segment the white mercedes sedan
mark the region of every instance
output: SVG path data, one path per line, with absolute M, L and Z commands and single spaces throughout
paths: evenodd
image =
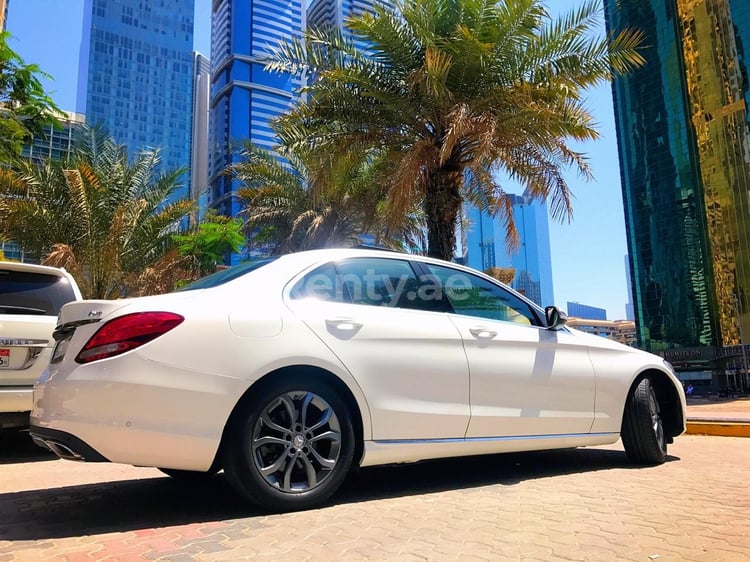
M 565 327 L 565 315 L 554 306 L 543 310 L 496 280 L 470 268 L 423 257 L 364 248 L 303 252 L 228 268 L 171 294 L 121 300 L 71 302 L 62 308 L 54 335 L 56 345 L 49 368 L 35 385 L 31 429 L 33 439 L 65 459 L 156 467 L 176 478 L 202 478 L 222 470 L 241 496 L 268 510 L 284 511 L 320 506 L 337 490 L 352 467 L 411 462 L 425 459 L 610 444 L 621 438 L 628 457 L 636 464 L 664 463 L 668 444 L 686 429 L 684 392 L 670 365 L 659 357 Z

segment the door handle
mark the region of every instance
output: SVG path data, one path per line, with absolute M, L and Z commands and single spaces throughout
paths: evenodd
M 339 318 L 335 319 L 327 319 L 326 322 L 329 326 L 338 330 L 347 331 L 355 331 L 362 327 L 362 324 L 347 318 Z
M 486 328 L 471 328 L 470 331 L 472 335 L 479 339 L 492 339 L 497 336 L 497 332 Z

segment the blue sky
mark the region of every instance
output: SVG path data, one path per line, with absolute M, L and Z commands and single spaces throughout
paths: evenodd
M 550 222 L 550 236 L 555 303 L 564 308 L 569 300 L 607 309 L 608 319 L 620 319 L 625 317 L 625 304 L 628 300 L 624 257 L 626 253 L 625 230 L 611 92 L 609 85 L 603 85 L 589 94 L 587 103 L 598 122 L 599 140 L 582 145 L 577 148 L 588 155 L 595 179 L 588 183 L 572 173 L 566 177 L 574 195 L 574 215 L 572 223 Z M 55 79 L 44 84 L 60 108 L 69 111 L 76 110 L 75 100 L 84 0 L 10 0 L 7 29 L 13 37 L 10 46 L 29 63 L 35 63 Z M 195 0 L 196 9 L 195 28 L 195 48 L 208 56 L 210 43 L 210 0 Z M 577 7 L 582 0 L 547 0 L 553 14 Z

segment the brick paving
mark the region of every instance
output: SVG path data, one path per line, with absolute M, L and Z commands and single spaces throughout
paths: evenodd
M 55 460 L 21 438 L 0 437 L 0 561 L 132 561 L 349 560 L 494 560 L 649 560 L 750 561 L 750 439 L 685 435 L 670 446 L 670 461 L 658 467 L 637 468 L 630 466 L 619 444 L 608 447 L 454 459 L 403 466 L 367 468 L 352 476 L 329 506 L 301 513 L 265 514 L 241 503 L 220 474 L 196 486 L 166 477 L 156 470 L 105 464 L 84 464 Z

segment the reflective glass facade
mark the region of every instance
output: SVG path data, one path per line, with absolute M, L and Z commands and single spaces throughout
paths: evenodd
M 509 254 L 505 240 L 505 227 L 499 219 L 475 207 L 467 207 L 465 211 L 467 222 L 464 233 L 465 253 L 464 262 L 470 267 L 482 271 L 492 268 L 511 268 L 516 271 L 511 286 L 541 306 L 546 306 L 554 303 L 549 236 L 548 214 L 546 204 L 535 201 L 530 197 L 511 194 L 515 224 L 519 234 L 520 245 L 517 251 Z
M 348 35 L 348 30 L 346 24 L 348 18 L 372 10 L 373 5 L 377 4 L 381 6 L 392 7 L 392 2 L 389 0 L 311 0 L 307 5 L 307 25 L 311 27 L 316 27 L 320 28 L 329 27 L 337 27 L 346 35 Z M 368 46 L 366 42 L 362 41 L 355 41 L 356 45 L 359 49 L 366 50 Z
M 608 29 L 634 27 L 644 31 L 647 65 L 626 77 L 616 78 L 613 88 L 635 314 L 639 346 L 654 351 L 735 345 L 742 333 L 747 341 L 750 334 L 750 209 L 750 132 L 747 113 L 748 79 L 745 46 L 750 46 L 750 4 L 745 0 L 605 0 Z M 711 358 L 710 352 L 695 357 Z
M 583 319 L 598 320 L 607 320 L 607 314 L 606 309 L 580 303 L 568 301 L 567 304 L 567 313 L 569 316 Z
M 85 0 L 78 106 L 85 112 L 87 122 L 93 125 L 101 123 L 118 142 L 126 145 L 131 154 L 148 147 L 161 147 L 162 169 L 169 170 L 190 166 L 192 114 L 194 0 Z M 187 196 L 189 178 L 185 178 L 185 187 L 180 196 Z
M 222 174 L 226 167 L 237 160 L 237 148 L 245 139 L 268 150 L 275 148 L 277 140 L 270 124 L 271 120 L 287 110 L 293 102 L 299 82 L 295 77 L 264 71 L 262 59 L 268 48 L 276 45 L 280 40 L 300 34 L 304 25 L 301 0 L 214 0 L 212 7 L 211 89 L 209 127 L 209 180 L 208 205 L 225 215 L 234 216 L 242 209 L 234 195 L 237 187 L 231 177 Z

